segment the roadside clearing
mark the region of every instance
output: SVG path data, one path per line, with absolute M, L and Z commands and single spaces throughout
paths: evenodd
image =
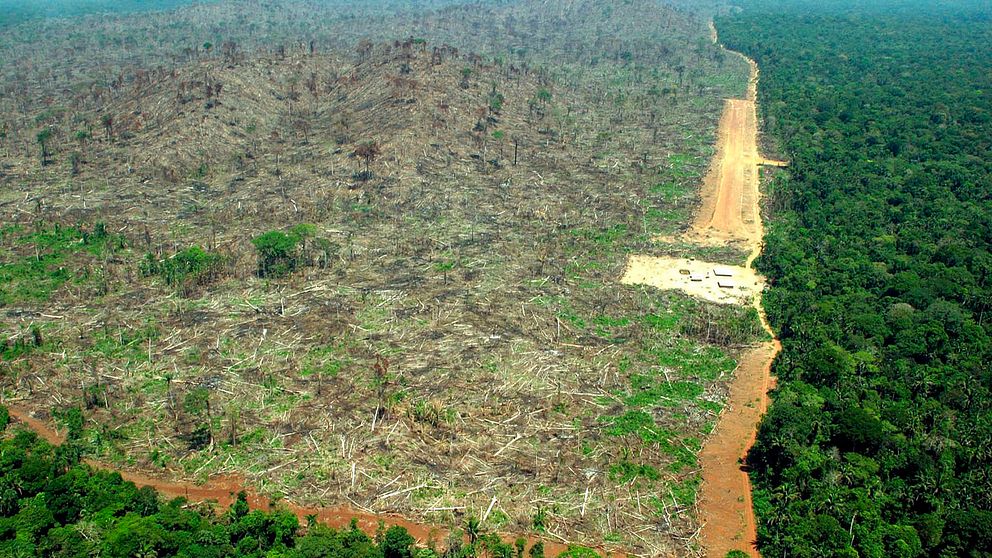
M 698 500 L 701 545 L 709 558 L 723 558 L 729 551 L 740 550 L 752 557 L 760 557 L 756 544 L 757 532 L 749 478 L 743 463 L 756 437 L 758 424 L 768 405 L 768 392 L 774 385 L 770 367 L 781 348 L 760 305 L 764 279 L 751 268 L 761 251 L 764 230 L 760 215 L 760 166 L 786 167 L 788 163 L 763 158 L 758 154 L 756 104 L 758 69 L 755 61 L 745 58 L 751 69 L 746 99 L 727 99 L 719 127 L 717 151 L 701 190 L 703 202 L 690 230 L 682 240 L 705 246 L 746 245 L 750 254 L 744 267 L 725 266 L 694 260 L 632 255 L 621 283 L 650 285 L 658 288 L 679 290 L 692 296 L 717 303 L 752 304 L 757 310 L 763 328 L 772 338 L 745 351 L 741 356 L 731 384 L 729 397 L 712 433 L 705 441 L 699 457 L 703 477 Z M 719 276 L 713 272 L 719 266 L 730 273 Z M 711 22 L 711 37 L 718 42 L 716 31 Z M 719 280 L 730 279 L 721 285 Z

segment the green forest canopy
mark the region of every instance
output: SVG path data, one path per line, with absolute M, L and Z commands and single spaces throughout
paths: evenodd
M 986 314 L 992 301 L 992 151 L 992 24 L 988 2 L 787 2 L 748 1 L 743 11 L 716 21 L 723 43 L 754 58 L 762 70 L 759 97 L 765 130 L 792 162 L 788 176 L 771 184 L 772 220 L 759 266 L 772 282 L 764 304 L 785 348 L 774 368 L 780 383 L 749 458 L 760 520 L 759 545 L 765 556 L 989 556 L 992 551 L 992 344 Z

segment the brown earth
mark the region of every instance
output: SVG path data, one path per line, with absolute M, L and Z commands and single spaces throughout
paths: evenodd
M 620 282 L 624 284 L 634 284 L 649 285 L 663 290 L 670 289 L 680 290 L 693 297 L 720 304 L 734 304 L 747 305 L 764 287 L 764 280 L 748 267 L 724 265 L 693 259 L 632 255 L 629 259 L 627 269 Z M 723 288 L 718 285 L 718 277 L 712 272 L 716 268 L 721 268 L 733 273 L 729 279 L 734 283 L 734 288 Z M 695 281 L 690 275 L 699 275 Z
M 785 167 L 788 163 L 762 158 L 757 151 L 756 85 L 758 76 L 757 66 L 752 60 L 748 60 L 751 71 L 747 99 L 728 99 L 719 125 L 717 154 L 705 179 L 701 193 L 702 205 L 686 238 L 701 244 L 714 245 L 742 242 L 752 249 L 760 249 L 762 234 L 759 209 L 759 166 Z
M 249 509 L 271 510 L 277 507 L 277 502 L 248 488 L 243 479 L 236 475 L 223 475 L 213 476 L 204 484 L 166 480 L 141 472 L 124 470 L 98 460 L 86 459 L 85 463 L 96 469 L 118 472 L 124 480 L 131 482 L 140 487 L 149 485 L 165 498 L 181 497 L 191 502 L 203 502 L 215 504 L 217 511 L 225 510 L 235 502 L 239 492 L 246 492 Z M 415 522 L 396 514 L 374 514 L 343 505 L 324 507 L 305 506 L 282 500 L 278 505 L 294 513 L 302 524 L 306 524 L 309 516 L 314 516 L 319 523 L 338 529 L 348 528 L 354 519 L 359 528 L 371 536 L 375 534 L 380 524 L 403 527 L 421 544 L 447 541 L 451 533 L 449 529 Z M 8 405 L 10 416 L 50 443 L 58 445 L 65 441 L 65 435 L 23 409 Z M 555 556 L 567 550 L 567 545 L 546 540 L 542 543 L 548 556 Z M 604 556 L 622 558 L 623 554 L 600 550 Z M 528 549 L 541 539 L 526 536 Z M 513 534 L 501 533 L 502 539 L 511 541 L 516 538 Z
M 749 350 L 741 356 L 726 405 L 711 436 L 707 439 L 700 454 L 703 480 L 698 503 L 701 523 L 700 541 L 708 557 L 718 558 L 733 550 L 741 550 L 753 557 L 761 556 L 756 547 L 757 534 L 749 477 L 742 464 L 756 437 L 758 424 L 768 405 L 768 392 L 774 385 L 771 366 L 781 347 L 762 310 L 760 292 L 753 302 L 765 330 L 773 339 Z M 757 153 L 756 93 L 758 69 L 754 61 L 747 58 L 751 71 L 746 99 L 728 100 L 720 125 L 718 150 L 702 192 L 704 203 L 689 234 L 698 241 L 744 241 L 751 250 L 745 267 L 750 268 L 761 251 L 764 231 L 760 216 L 759 165 L 786 166 L 785 162 L 766 160 Z
M 761 305 L 761 287 L 764 279 L 752 273 L 758 294 L 751 300 L 758 312 L 762 327 L 773 339 L 748 350 L 741 356 L 725 407 L 711 435 L 705 442 L 699 457 L 703 475 L 698 502 L 701 545 L 709 558 L 723 558 L 730 550 L 740 550 L 753 557 L 761 556 L 756 547 L 757 533 L 748 474 L 742 464 L 756 437 L 758 424 L 768 405 L 768 392 L 775 383 L 771 375 L 771 365 L 781 346 L 768 323 Z M 757 138 L 756 95 L 758 69 L 754 60 L 746 59 L 751 69 L 746 99 L 728 99 L 719 125 L 717 151 L 701 190 L 702 204 L 684 240 L 703 245 L 743 245 L 751 252 L 744 267 L 748 272 L 761 250 L 764 231 L 760 216 L 759 166 L 785 167 L 787 163 L 763 158 L 758 153 Z M 675 259 L 631 256 L 623 281 L 681 290 L 693 296 L 711 298 L 699 286 L 672 272 Z M 727 296 L 722 302 L 744 302 L 739 293 L 736 298 Z M 711 25 L 711 37 L 717 42 L 716 29 Z

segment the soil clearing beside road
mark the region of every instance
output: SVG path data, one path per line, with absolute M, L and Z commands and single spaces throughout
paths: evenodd
M 696 260 L 666 257 L 654 257 L 634 255 L 629 258 L 627 271 L 621 279 L 621 283 L 650 285 L 662 289 L 678 289 L 694 297 L 722 304 L 748 304 L 760 293 L 764 286 L 763 279 L 749 267 L 731 266 Z M 731 273 L 725 277 L 717 277 L 715 270 Z M 734 285 L 730 288 L 721 287 L 719 283 L 728 281 Z
M 702 204 L 684 240 L 705 246 L 745 245 L 750 253 L 745 266 L 734 268 L 733 289 L 720 288 L 709 278 L 695 282 L 679 270 L 711 269 L 713 265 L 705 262 L 631 255 L 622 283 L 646 284 L 663 289 L 677 289 L 696 297 L 720 303 L 754 304 L 764 328 L 773 339 L 750 348 L 741 355 L 724 409 L 712 433 L 705 442 L 699 457 L 702 470 L 702 481 L 698 501 L 701 526 L 700 543 L 709 558 L 723 558 L 730 550 L 740 550 L 753 557 L 761 557 L 756 547 L 757 533 L 749 478 L 742 464 L 756 437 L 758 424 L 768 405 L 768 392 L 774 385 L 770 367 L 781 348 L 761 308 L 761 292 L 765 281 L 750 268 L 761 251 L 764 231 L 760 216 L 759 168 L 763 166 L 785 167 L 787 163 L 763 158 L 758 154 L 756 104 L 758 69 L 755 61 L 747 59 L 751 70 L 746 99 L 728 99 L 719 125 L 717 151 L 701 190 Z M 712 40 L 718 40 L 711 23 Z

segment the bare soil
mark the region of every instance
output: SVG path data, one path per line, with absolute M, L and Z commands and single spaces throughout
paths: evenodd
M 728 99 L 720 123 L 718 137 L 717 154 L 705 179 L 701 194 L 703 203 L 696 215 L 687 239 L 703 245 L 721 245 L 741 242 L 752 248 L 760 245 L 762 236 L 759 202 L 759 166 L 785 167 L 788 163 L 762 158 L 757 151 L 757 124 L 754 94 L 754 89 L 757 77 L 757 66 L 750 60 L 751 76 L 747 99 Z
M 772 340 L 749 349 L 741 355 L 724 409 L 713 432 L 705 442 L 699 457 L 703 479 L 698 500 L 701 528 L 699 540 L 707 556 L 718 558 L 733 550 L 741 550 L 754 557 L 760 556 L 756 547 L 756 526 L 748 474 L 741 463 L 755 440 L 757 426 L 768 405 L 768 392 L 774 384 L 770 368 L 781 347 L 761 308 L 761 292 L 765 281 L 750 268 L 762 249 L 763 228 L 760 211 L 759 169 L 762 165 L 784 167 L 788 163 L 763 158 L 758 154 L 756 104 L 757 64 L 747 58 L 751 70 L 746 99 L 727 99 L 719 127 L 717 151 L 701 191 L 702 203 L 684 240 L 706 246 L 745 245 L 750 254 L 744 267 L 723 266 L 734 270 L 735 289 L 720 289 L 710 276 L 698 283 L 681 272 L 688 270 L 693 273 L 712 268 L 713 264 L 701 261 L 631 256 L 622 282 L 652 285 L 662 289 L 677 289 L 695 297 L 722 303 L 753 304 L 757 310 L 764 330 L 772 336 Z M 716 30 L 711 26 L 711 37 L 717 42 Z
M 748 304 L 764 287 L 763 279 L 748 267 L 724 265 L 705 261 L 679 258 L 634 255 L 629 258 L 627 270 L 621 280 L 622 284 L 641 284 L 653 286 L 662 289 L 677 289 L 694 297 L 722 304 Z M 718 278 L 713 271 L 718 267 L 732 272 L 732 276 L 727 278 L 735 284 L 731 289 L 718 286 Z M 697 274 L 702 280 L 692 280 Z

